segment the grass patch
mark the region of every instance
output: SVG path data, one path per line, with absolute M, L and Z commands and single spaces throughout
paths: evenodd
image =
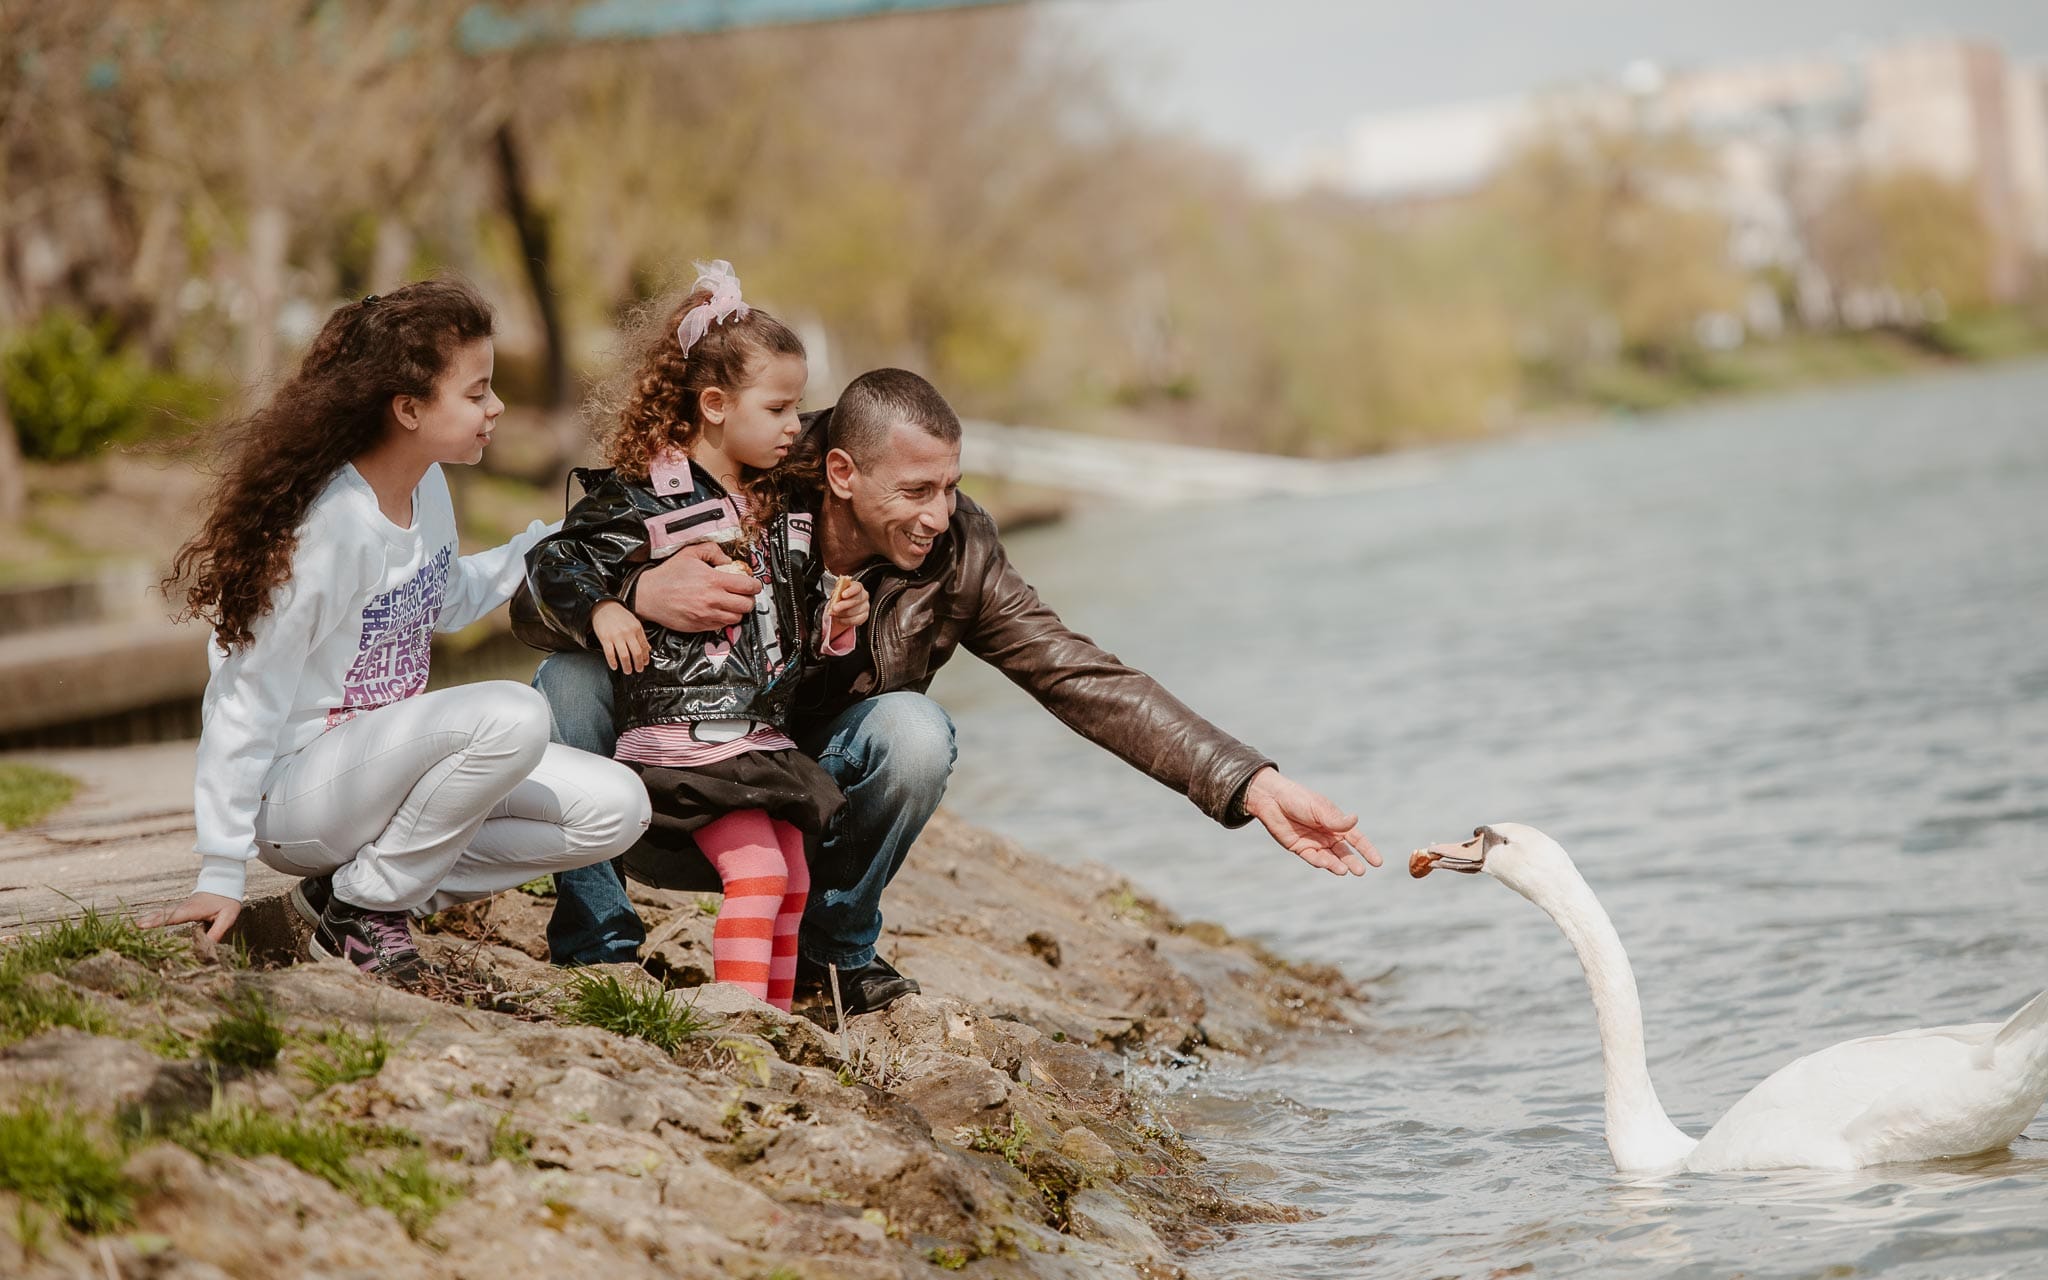
M 551 897 L 556 893 L 552 875 L 542 875 L 519 885 L 515 888 L 520 893 L 535 897 Z
M 281 1117 L 247 1105 L 217 1105 L 209 1112 L 188 1118 L 170 1131 L 169 1138 L 207 1158 L 275 1156 L 342 1189 L 354 1175 L 349 1160 L 372 1145 L 371 1139 L 357 1126 L 331 1121 L 304 1121 L 291 1117 Z
M 217 1105 L 211 1112 L 182 1121 L 167 1136 L 205 1158 L 276 1156 L 307 1173 L 320 1178 L 365 1205 L 389 1209 L 413 1238 L 421 1237 L 441 1210 L 465 1193 L 461 1184 L 435 1173 L 421 1153 L 409 1150 L 383 1169 L 357 1160 L 372 1149 L 411 1146 L 417 1140 L 401 1131 L 336 1121 L 310 1120 L 275 1115 L 248 1105 Z
M 130 916 L 103 913 L 88 906 L 78 918 L 63 921 L 10 941 L 0 948 L 0 982 L 9 976 L 40 972 L 57 973 L 72 963 L 109 950 L 144 965 L 157 966 L 189 954 L 189 944 L 172 934 L 140 928 Z
M 374 1028 L 367 1038 L 338 1026 L 305 1040 L 309 1053 L 299 1061 L 298 1072 L 318 1090 L 373 1077 L 381 1070 L 393 1047 L 380 1028 Z
M 58 1026 L 67 1026 L 95 1035 L 112 1033 L 115 1024 L 99 1004 L 67 988 L 41 986 L 22 977 L 11 981 L 0 980 L 0 1046 L 16 1043 Z
M 440 1212 L 464 1195 L 467 1188 L 463 1184 L 435 1173 L 420 1152 L 409 1152 L 400 1156 L 388 1167 L 372 1172 L 356 1171 L 352 1185 L 343 1188 L 365 1205 L 383 1208 L 392 1213 L 412 1238 L 420 1240 Z
M 696 1011 L 694 1006 L 674 1003 L 661 988 L 628 986 L 613 974 L 594 974 L 584 971 L 572 976 L 556 1015 L 563 1021 L 597 1027 L 617 1034 L 646 1040 L 671 1053 L 688 1040 L 710 1028 L 710 1019 Z
M 490 1140 L 489 1157 L 492 1161 L 503 1159 L 516 1166 L 523 1166 L 532 1164 L 531 1150 L 536 1140 L 535 1134 L 518 1126 L 510 1114 L 500 1116 L 495 1126 Z
M 999 1154 L 1008 1162 L 1021 1170 L 1025 1167 L 1025 1153 L 1033 1135 L 1030 1126 L 1019 1116 L 1012 1113 L 1008 1133 L 988 1126 L 977 1126 L 968 1131 L 968 1146 L 972 1151 Z
M 242 990 L 227 1000 L 225 1009 L 200 1040 L 198 1048 L 204 1057 L 224 1067 L 247 1069 L 266 1069 L 274 1065 L 285 1043 L 285 1032 L 269 1002 L 258 990 Z
M 33 981 L 38 975 L 57 975 L 74 963 L 107 950 L 144 964 L 157 965 L 188 953 L 188 944 L 174 937 L 142 930 L 129 917 L 104 914 L 88 907 L 79 918 L 63 921 L 0 945 L 0 1045 L 18 1042 L 56 1026 L 69 1026 L 93 1034 L 110 1034 L 117 1028 L 101 1005 L 65 987 Z
M 119 1228 L 131 1220 L 135 1188 L 122 1172 L 122 1153 L 93 1139 L 80 1116 L 69 1111 L 53 1111 L 41 1100 L 29 1099 L 8 1112 L 0 1112 L 0 1188 L 46 1208 L 80 1231 L 96 1233 Z
M 16 762 L 0 762 L 0 827 L 12 830 L 38 823 L 70 801 L 76 792 L 77 782 L 68 775 L 35 765 Z

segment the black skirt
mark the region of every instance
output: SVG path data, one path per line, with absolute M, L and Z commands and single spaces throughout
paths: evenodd
M 846 801 L 838 786 L 816 761 L 797 750 L 747 751 L 728 760 L 687 769 L 623 761 L 640 776 L 649 793 L 653 815 L 647 835 L 626 852 L 623 859 L 624 872 L 633 879 L 658 888 L 692 891 L 718 891 L 722 880 L 693 840 L 694 831 L 734 811 L 761 810 L 802 830 L 812 846 Z

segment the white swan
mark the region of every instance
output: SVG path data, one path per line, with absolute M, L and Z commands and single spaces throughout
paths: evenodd
M 1419 878 L 1435 868 L 1491 875 L 1550 914 L 1576 950 L 1593 996 L 1604 1056 L 1606 1138 L 1617 1170 L 1626 1173 L 1804 1168 L 1839 1169 L 1967 1155 L 2003 1148 L 2019 1136 L 2048 1100 L 2048 991 L 2037 995 L 2005 1022 L 1920 1029 L 1850 1040 L 1794 1060 L 1749 1091 L 1697 1142 L 1668 1119 L 1648 1075 L 1640 1003 L 1631 966 L 1609 918 L 1565 851 L 1544 833 L 1519 823 L 1478 828 L 1472 840 L 1415 851 L 1409 872 Z

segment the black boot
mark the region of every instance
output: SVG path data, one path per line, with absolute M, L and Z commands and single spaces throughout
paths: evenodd
M 866 965 L 854 968 L 840 967 L 837 975 L 840 1001 L 845 1015 L 850 1016 L 879 1011 L 903 996 L 920 992 L 921 988 L 918 982 L 899 973 L 878 955 Z M 829 1001 L 832 992 L 831 976 L 827 966 L 800 956 L 796 981 L 799 989 L 815 989 L 823 992 Z

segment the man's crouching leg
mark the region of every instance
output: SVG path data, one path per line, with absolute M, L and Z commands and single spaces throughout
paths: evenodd
M 551 960 L 558 965 L 581 965 L 636 961 L 646 928 L 629 901 L 618 859 L 554 874 L 557 902 L 546 931 Z M 536 673 L 533 684 L 549 703 L 551 741 L 610 758 L 616 742 L 609 669 L 599 653 L 566 652 L 549 655 Z
M 840 970 L 841 995 L 849 1012 L 867 1012 L 919 988 L 876 956 L 875 946 L 883 925 L 880 899 L 943 796 L 957 753 L 953 723 L 938 702 L 915 692 L 891 692 L 860 702 L 800 743 L 838 783 L 849 802 L 826 831 L 812 877 L 812 892 L 799 935 L 800 982 L 815 981 L 828 964 Z

